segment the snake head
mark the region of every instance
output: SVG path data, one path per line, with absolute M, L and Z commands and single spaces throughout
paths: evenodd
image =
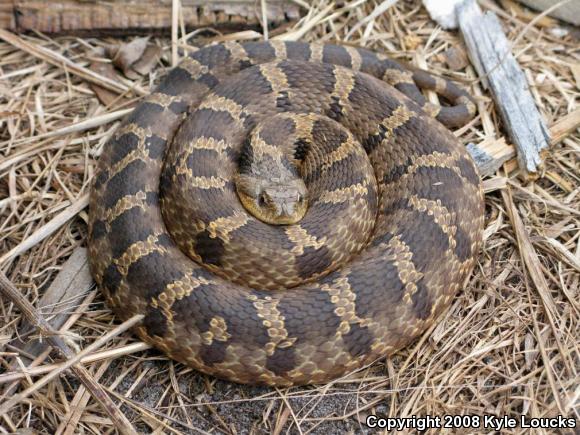
M 303 218 L 307 210 L 308 205 L 307 196 L 307 190 L 303 180 L 299 177 L 283 180 L 266 180 L 250 175 L 238 175 L 236 182 L 237 193 L 243 206 L 256 218 L 268 224 L 281 225 L 295 224 Z

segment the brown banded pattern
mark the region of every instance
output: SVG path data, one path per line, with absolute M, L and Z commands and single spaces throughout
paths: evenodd
M 483 222 L 483 195 L 477 171 L 467 152 L 445 126 L 463 125 L 475 112 L 470 96 L 453 84 L 422 71 L 409 71 L 388 58 L 360 48 L 278 41 L 216 44 L 198 50 L 173 69 L 125 121 L 102 151 L 90 201 L 89 242 L 91 270 L 108 303 L 122 320 L 138 313 L 146 315 L 136 333 L 175 359 L 206 373 L 241 383 L 288 385 L 326 382 L 403 347 L 429 327 L 443 311 L 471 273 L 481 241 Z M 308 187 L 309 207 L 304 219 L 293 225 L 275 226 L 259 221 L 241 206 L 235 188 L 235 176 L 242 170 L 251 170 L 254 159 L 270 159 L 279 170 L 298 171 Z M 428 104 L 418 88 L 434 90 L 451 104 L 440 108 Z

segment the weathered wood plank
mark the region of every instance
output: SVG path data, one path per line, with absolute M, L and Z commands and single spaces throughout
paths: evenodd
M 0 0 L 0 29 L 5 29 L 9 28 L 11 29 L 15 27 L 14 4 L 14 0 Z
M 518 164 L 528 177 L 533 178 L 538 177 L 543 167 L 543 154 L 549 146 L 550 134 L 529 90 L 525 76 L 511 52 L 511 48 L 496 15 L 490 11 L 484 14 L 474 0 L 466 0 L 457 6 L 457 10 L 459 25 L 468 49 L 470 58 L 483 82 L 489 87 L 510 138 L 516 147 Z
M 172 0 L 0 0 L 0 28 L 21 31 L 34 30 L 51 34 L 101 35 L 107 34 L 118 35 L 146 33 L 161 33 L 169 29 L 172 23 Z M 238 30 L 244 28 L 260 26 L 261 16 L 260 2 L 253 0 L 181 0 L 181 11 L 184 25 L 189 29 L 204 27 L 212 27 L 225 30 Z M 267 18 L 270 23 L 279 24 L 299 17 L 299 6 L 290 0 L 268 0 L 267 5 Z

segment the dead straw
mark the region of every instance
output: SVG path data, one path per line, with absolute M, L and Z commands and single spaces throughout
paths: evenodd
M 486 203 L 485 244 L 472 279 L 453 301 L 439 323 L 404 351 L 327 385 L 276 390 L 235 385 L 208 377 L 171 361 L 127 333 L 111 338 L 121 332 L 100 293 L 91 304 L 70 313 L 66 337 L 80 337 L 88 344 L 84 351 L 74 352 L 61 336 L 48 334 L 59 359 L 51 360 L 49 351 L 31 356 L 15 344 L 20 335 L 26 342 L 32 334 L 21 327 L 24 302 L 36 319 L 34 308 L 70 256 L 86 243 L 87 199 L 99 152 L 128 110 L 121 98 L 108 106 L 100 102 L 89 83 L 108 89 L 119 95 L 143 96 L 177 57 L 184 43 L 199 45 L 216 40 L 261 38 L 265 33 L 250 31 L 221 35 L 217 32 L 185 33 L 181 24 L 187 11 L 180 1 L 173 1 L 174 14 L 171 38 L 150 39 L 165 50 L 159 66 L 147 77 L 128 79 L 116 70 L 110 78 L 89 69 L 93 61 L 108 63 L 104 49 L 111 39 L 14 35 L 0 30 L 0 88 L 0 267 L 12 283 L 12 295 L 0 303 L 0 391 L 18 391 L 7 406 L 3 403 L 0 431 L 15 432 L 28 428 L 51 433 L 102 433 L 121 430 L 157 433 L 213 433 L 362 433 L 367 415 L 406 417 L 425 415 L 478 415 L 580 418 L 580 305 L 580 132 L 580 57 L 577 32 L 554 20 L 533 20 L 538 16 L 522 8 L 507 8 L 512 0 L 479 3 L 497 12 L 525 74 L 535 101 L 551 130 L 553 139 L 541 178 L 530 183 L 520 177 L 505 132 L 490 97 L 469 64 L 461 61 L 463 44 L 457 33 L 442 30 L 434 24 L 418 1 L 292 0 L 303 7 L 302 19 L 285 28 L 266 28 L 269 39 L 340 42 L 364 46 L 416 66 L 422 65 L 439 75 L 453 78 L 477 97 L 478 116 L 454 134 L 465 144 L 472 144 L 503 160 L 485 176 Z M 256 2 L 257 18 L 264 22 L 262 5 L 273 9 L 273 1 Z M 108 340 L 107 349 L 94 349 Z M 511 433 L 526 433 L 518 427 Z

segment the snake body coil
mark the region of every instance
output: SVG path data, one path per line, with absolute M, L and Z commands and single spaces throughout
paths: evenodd
M 480 245 L 483 222 L 483 195 L 474 163 L 453 135 L 444 126 L 462 125 L 473 115 L 474 107 L 467 95 L 454 85 L 421 71 L 409 72 L 395 62 L 363 49 L 292 42 L 227 43 L 208 46 L 185 58 L 127 118 L 102 152 L 90 200 L 89 244 L 92 273 L 110 305 L 122 320 L 140 312 L 146 317 L 137 330 L 140 337 L 176 359 L 203 372 L 241 383 L 285 385 L 326 382 L 401 348 L 431 325 L 470 275 Z M 309 193 L 305 217 L 287 225 L 270 225 L 248 213 L 239 199 L 268 190 L 257 177 L 256 160 L 272 159 L 271 171 L 298 173 Z M 427 103 L 416 86 L 435 90 L 452 104 L 443 108 Z M 287 196 L 300 205 L 305 191 L 299 184 Z M 274 194 L 286 195 L 283 187 Z

